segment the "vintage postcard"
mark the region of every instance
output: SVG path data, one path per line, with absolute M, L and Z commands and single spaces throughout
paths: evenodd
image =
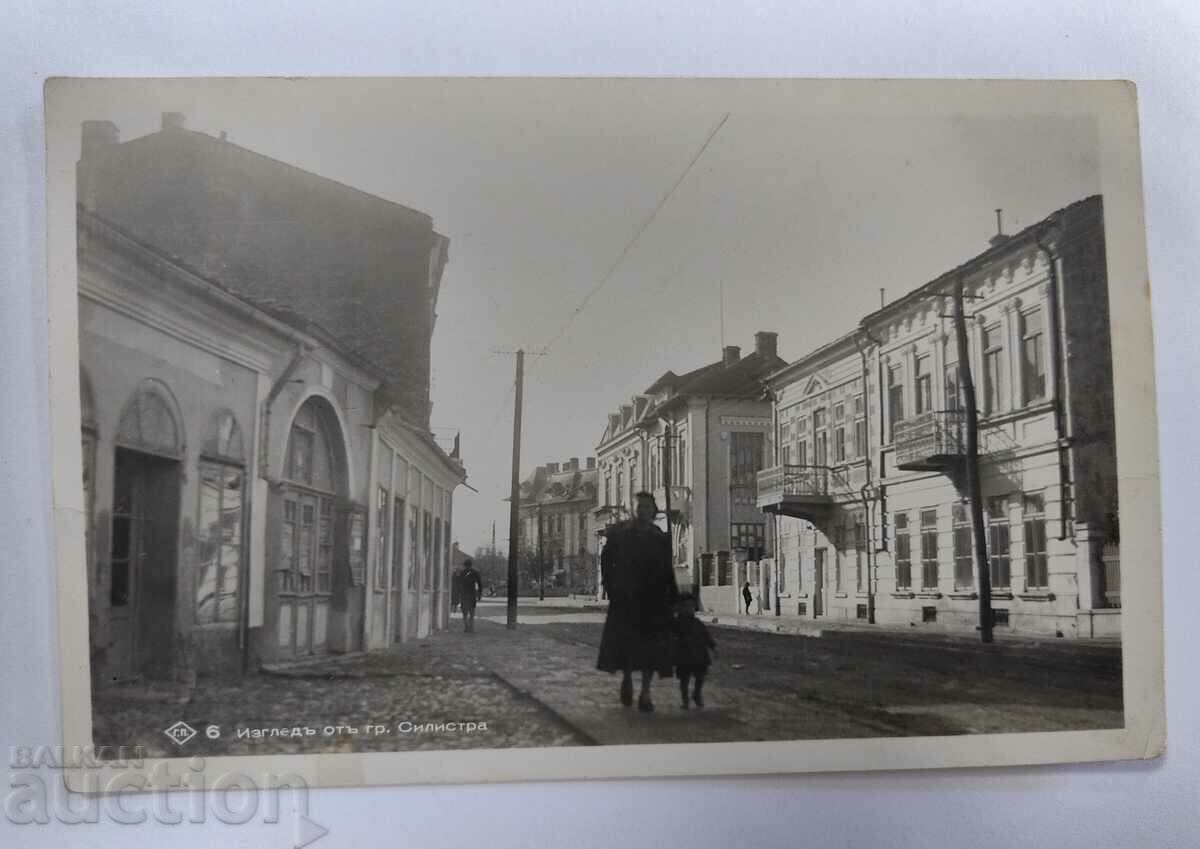
M 1158 458 L 1135 90 L 1123 82 L 530 79 L 55 79 L 47 85 L 52 410 L 64 745 L 55 756 L 73 788 L 91 792 L 289 782 L 315 786 L 980 766 L 1155 757 L 1164 750 Z

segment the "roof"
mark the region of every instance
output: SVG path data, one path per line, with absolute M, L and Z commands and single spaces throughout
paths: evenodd
M 448 240 L 436 232 L 428 215 L 278 161 L 225 140 L 176 126 L 125 142 L 88 147 L 78 170 L 80 203 L 136 238 L 228 291 L 273 310 L 292 312 L 296 319 L 319 323 L 343 346 L 376 365 L 384 377 L 389 402 L 402 404 L 409 419 L 428 424 L 429 349 L 442 270 L 448 258 Z
M 552 473 L 546 466 L 538 466 L 533 473 L 520 483 L 520 499 L 523 504 L 537 503 L 543 505 L 565 504 L 582 501 L 596 501 L 598 473 L 595 468 L 569 469 L 561 469 Z
M 959 265 L 864 317 L 861 324 L 866 326 L 888 314 L 901 310 L 913 302 L 941 292 L 958 279 L 1002 258 L 1016 248 L 1037 242 L 1039 235 L 1061 220 L 1071 216 L 1085 206 L 1102 204 L 1102 195 L 1092 195 L 1061 208 Z

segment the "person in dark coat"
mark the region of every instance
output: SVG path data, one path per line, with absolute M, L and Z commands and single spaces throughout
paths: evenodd
M 742 589 L 742 594 L 744 601 L 745 611 L 747 615 L 752 613 L 751 605 L 752 603 L 753 597 L 749 581 L 746 581 Z
M 470 558 L 466 558 L 459 576 L 459 598 L 462 609 L 465 632 L 473 632 L 476 604 L 482 593 L 482 581 L 480 573 L 473 567 L 473 562 Z
M 636 518 L 610 530 L 602 554 L 602 580 L 609 601 L 597 666 L 602 671 L 623 673 L 619 699 L 626 707 L 632 704 L 633 670 L 641 671 L 641 689 L 638 701 L 639 711 L 652 712 L 651 683 L 656 670 L 662 678 L 673 675 L 670 641 L 673 611 L 678 595 L 667 535 L 652 523 L 658 508 L 651 493 L 641 492 L 636 495 Z
M 678 616 L 675 622 L 675 673 L 679 683 L 682 709 L 689 709 L 689 681 L 695 680 L 690 699 L 699 707 L 704 707 L 702 689 L 711 660 L 710 651 L 715 654 L 716 644 L 704 623 L 695 617 L 695 600 L 685 596 L 680 602 Z

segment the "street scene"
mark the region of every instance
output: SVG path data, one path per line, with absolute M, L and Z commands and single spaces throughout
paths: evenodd
M 1114 728 L 1122 725 L 1120 646 L 1111 643 L 1079 649 L 1037 640 L 1005 640 L 989 646 L 947 638 L 880 634 L 861 627 L 819 631 L 794 618 L 738 616 L 711 628 L 719 647 L 703 709 L 681 709 L 675 679 L 654 682 L 655 713 L 647 716 L 618 704 L 618 678 L 594 670 L 604 613 L 578 603 L 525 603 L 520 608 L 521 627 L 508 632 L 504 602 L 484 601 L 479 607 L 477 633 L 449 630 L 425 642 L 384 652 L 310 663 L 256 678 L 218 684 L 184 703 L 147 708 L 147 704 L 99 705 L 96 744 L 137 746 L 148 756 L 281 753 L 311 750 L 311 743 L 277 736 L 237 739 L 238 729 L 354 727 L 360 731 L 326 740 L 328 751 L 381 751 L 808 739 L 1024 732 Z M 221 729 L 221 740 L 206 739 L 203 733 L 179 748 L 161 732 L 181 718 L 199 731 L 212 724 Z M 411 730 L 418 726 L 469 722 L 486 724 L 487 730 Z M 362 730 L 369 725 L 387 725 L 388 731 L 369 738 Z
M 797 108 L 803 88 L 730 81 L 378 81 L 240 82 L 237 93 L 198 81 L 74 81 L 55 97 L 54 118 L 71 143 L 77 277 L 81 540 L 65 572 L 84 594 L 94 743 L 157 755 L 396 751 L 976 735 L 1123 728 L 1122 558 L 1105 199 L 1091 123 L 1041 114 L 973 115 L 924 104 L 920 115 Z

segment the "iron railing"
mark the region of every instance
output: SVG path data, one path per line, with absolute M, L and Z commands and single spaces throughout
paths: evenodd
M 771 467 L 759 472 L 757 478 L 757 505 L 761 507 L 777 504 L 785 497 L 792 497 L 822 499 L 848 493 L 849 486 L 844 475 L 839 471 L 827 466 L 797 465 L 788 464 Z
M 893 431 L 897 465 L 927 461 L 936 458 L 965 456 L 965 411 L 960 410 L 927 411 L 913 418 L 897 422 Z

